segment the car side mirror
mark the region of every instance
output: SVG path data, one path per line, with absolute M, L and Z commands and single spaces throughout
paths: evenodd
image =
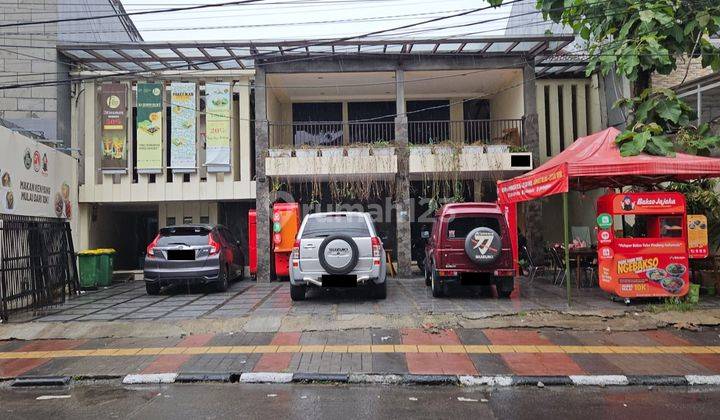
M 426 230 L 422 230 L 424 231 L 421 231 L 421 238 L 424 239 L 429 239 L 430 235 L 430 232 Z

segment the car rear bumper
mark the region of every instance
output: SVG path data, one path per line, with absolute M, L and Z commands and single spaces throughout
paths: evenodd
M 167 268 L 169 269 L 146 268 L 144 271 L 144 280 L 147 282 L 159 282 L 164 285 L 179 283 L 210 283 L 218 281 L 220 272 L 219 266 L 212 268 L 182 269 Z
M 292 285 L 305 285 L 323 287 L 332 287 L 323 284 L 323 276 L 329 277 L 328 273 L 316 272 L 306 273 L 293 268 L 290 279 Z M 386 280 L 380 275 L 381 271 L 379 267 L 375 270 L 351 272 L 346 275 L 355 277 L 355 285 L 374 284 L 380 284 Z

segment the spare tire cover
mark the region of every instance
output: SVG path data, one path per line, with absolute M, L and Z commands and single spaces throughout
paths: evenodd
M 355 267 L 357 263 L 359 255 L 358 249 L 356 244 L 352 237 L 345 235 L 330 235 L 321 244 L 318 251 L 318 256 L 321 266 L 330 274 L 346 274 L 352 271 Z
M 494 262 L 500 255 L 502 246 L 502 242 L 499 234 L 492 229 L 485 227 L 478 227 L 471 231 L 466 238 L 465 243 L 465 252 L 471 260 L 477 264 L 486 264 Z

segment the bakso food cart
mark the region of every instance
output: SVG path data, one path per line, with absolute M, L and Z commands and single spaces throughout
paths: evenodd
M 601 196 L 597 202 L 598 274 L 599 285 L 603 290 L 623 298 L 684 296 L 689 290 L 689 256 L 687 236 L 686 208 L 684 195 L 676 192 L 641 192 L 639 193 L 612 193 Z

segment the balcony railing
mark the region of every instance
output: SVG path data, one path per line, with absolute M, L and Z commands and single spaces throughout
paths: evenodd
M 300 146 L 304 145 L 317 146 L 338 146 L 355 143 L 395 142 L 395 122 L 377 121 L 357 122 L 325 121 L 323 122 L 270 122 L 270 147 L 283 145 Z M 411 144 L 433 144 L 449 141 L 465 143 L 523 145 L 523 119 L 485 119 L 481 120 L 447 121 L 408 121 L 408 139 Z

